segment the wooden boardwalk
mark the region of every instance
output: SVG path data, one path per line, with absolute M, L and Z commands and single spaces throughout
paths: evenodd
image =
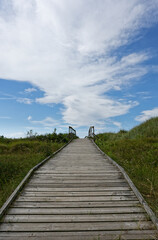
M 89 139 L 77 139 L 70 144 L 36 171 L 23 190 L 12 204 L 2 220 L 3 222 L 0 226 L 0 240 L 36 239 L 55 240 L 94 240 L 111 239 L 115 240 L 124 239 L 156 239 L 155 234 L 157 230 L 147 214 L 118 168 L 102 155 Z

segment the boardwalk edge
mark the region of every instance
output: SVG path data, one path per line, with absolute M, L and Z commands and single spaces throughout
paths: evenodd
M 50 155 L 43 160 L 32 168 L 31 168 L 27 174 L 16 188 L 10 196 L 2 206 L 0 209 L 0 219 L 2 218 L 9 207 L 15 199 L 24 186 L 32 175 L 36 169 L 37 169 L 41 166 L 51 158 L 54 156 L 69 144 L 73 139 L 71 139 L 71 140 L 55 152 Z
M 137 197 L 139 201 L 143 206 L 145 210 L 149 216 L 156 227 L 158 230 L 158 219 L 143 197 L 130 178 L 125 171 L 124 168 L 123 168 L 118 164 L 111 158 L 100 149 L 94 141 L 92 138 L 91 140 L 98 150 L 111 162 L 120 170 L 126 180 L 133 191 Z

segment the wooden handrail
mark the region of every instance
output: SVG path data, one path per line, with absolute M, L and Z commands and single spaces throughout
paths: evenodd
M 76 136 L 76 130 L 70 126 L 69 127 L 69 137 L 72 138 L 75 136 Z

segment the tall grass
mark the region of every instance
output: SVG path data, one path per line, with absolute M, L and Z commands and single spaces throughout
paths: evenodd
M 44 135 L 23 139 L 8 139 L 0 136 L 0 208 L 6 200 L 14 190 L 30 169 L 41 161 L 64 145 L 69 140 L 66 134 L 55 135 L 48 135 Z
M 124 168 L 144 197 L 150 206 L 155 212 L 158 217 L 158 118 L 153 118 L 127 132 L 125 131 L 121 131 L 117 133 L 112 133 L 98 134 L 95 141 L 98 146 L 107 154 L 111 157 L 119 164 Z

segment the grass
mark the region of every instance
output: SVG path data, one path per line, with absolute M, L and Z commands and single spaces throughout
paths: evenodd
M 0 208 L 15 189 L 28 172 L 29 170 L 48 156 L 57 150 L 64 145 L 68 141 L 68 137 L 64 134 L 60 135 L 60 136 L 56 134 L 56 139 L 53 133 L 48 135 L 42 136 L 32 136 L 31 138 L 21 139 L 8 139 L 0 136 Z
M 117 133 L 110 133 L 98 134 L 95 141 L 98 146 L 107 154 L 112 158 L 120 165 L 123 167 L 134 183 L 155 213 L 158 218 L 158 118 L 153 118 L 134 128 L 127 132 L 123 130 Z

